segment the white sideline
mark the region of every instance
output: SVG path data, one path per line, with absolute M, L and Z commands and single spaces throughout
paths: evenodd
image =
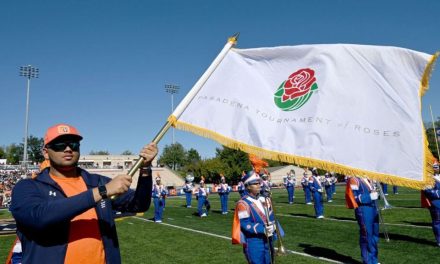
M 206 232 L 189 228 L 179 226 L 166 223 L 161 223 L 159 224 L 164 225 L 188 231 L 202 234 L 211 236 L 228 240 L 231 240 L 231 237 L 228 237 L 211 233 Z M 322 257 L 311 255 L 306 253 L 298 252 L 291 250 L 286 249 L 287 253 L 294 254 L 312 258 L 321 260 L 333 263 L 338 263 L 343 264 L 343 262 L 341 262 L 334 260 Z M 143 221 L 154 223 L 154 221 L 146 219 L 141 217 L 135 216 L 132 217 Z
M 432 229 L 432 227 L 430 226 L 413 225 L 409 224 L 401 224 L 385 223 L 385 225 L 390 226 L 397 226 L 413 228 Z M 355 220 L 344 220 L 342 219 L 328 218 L 327 217 L 322 220 L 326 221 L 325 220 L 340 222 L 357 223 L 357 221 Z M 310 219 L 311 217 L 304 216 L 300 216 L 284 214 L 277 213 L 276 215 L 281 217 L 285 217 L 298 218 Z M 182 206 L 175 206 L 171 205 L 166 207 L 173 208 L 179 208 Z M 220 203 L 220 201 L 217 202 Z M 212 200 L 211 203 L 212 205 Z M 280 206 L 275 206 L 278 207 Z

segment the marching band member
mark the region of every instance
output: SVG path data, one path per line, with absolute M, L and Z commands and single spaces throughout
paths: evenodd
M 439 164 L 435 162 L 433 166 L 434 170 L 434 176 L 435 183 L 433 187 L 424 190 L 422 194 L 427 198 L 424 202 L 422 199 L 422 203 L 425 202 L 423 207 L 427 207 L 430 212 L 432 220 L 432 229 L 438 246 L 440 247 L 440 183 Z
M 156 182 L 157 183 L 153 184 L 152 193 L 153 201 L 155 209 L 154 216 L 154 221 L 158 223 L 162 223 L 162 217 L 164 208 L 163 197 L 166 196 L 167 192 L 163 184 L 161 184 L 161 177 L 158 175 L 156 178 Z
M 311 199 L 311 192 L 308 183 L 308 179 L 307 172 L 305 171 L 301 180 L 301 184 L 304 192 L 305 198 L 305 204 L 310 205 L 312 204 Z
M 355 216 L 360 228 L 360 237 L 359 241 L 363 263 L 368 264 L 378 264 L 378 252 L 379 230 L 379 219 L 376 202 L 378 195 L 373 183 L 369 179 L 354 177 L 350 177 L 347 182 L 345 198 L 347 207 L 351 209 L 355 209 Z
M 206 189 L 205 186 L 204 178 L 201 179 L 200 184 L 197 194 L 198 204 L 198 215 L 201 217 L 206 217 L 208 213 L 210 206 L 210 204 L 208 200 L 208 194 Z M 205 209 L 202 208 L 205 207 Z
M 398 187 L 397 186 L 393 186 L 393 193 L 394 195 L 398 194 Z
M 221 178 L 221 182 L 219 186 L 218 193 L 220 197 L 221 204 L 222 214 L 228 214 L 228 200 L 230 189 L 230 188 L 226 182 L 224 175 L 222 173 L 220 174 Z
M 268 179 L 268 175 L 266 174 L 262 174 L 261 176 L 260 189 L 260 194 L 265 197 L 269 197 L 270 195 L 271 188 L 270 185 L 271 185 L 269 180 Z
M 325 173 L 325 178 L 324 185 L 327 197 L 327 202 L 329 202 L 329 203 L 333 201 L 332 199 L 333 195 L 332 185 L 332 181 L 330 173 L 326 172 L 328 173 Z
M 234 215 L 232 241 L 233 244 L 242 244 L 244 254 L 248 263 L 259 263 L 264 264 L 273 263 L 274 257 L 274 247 L 273 243 L 276 235 L 275 231 L 276 229 L 272 208 L 269 199 L 265 198 L 260 195 L 261 185 L 261 178 L 256 172 L 251 171 L 242 178 L 247 192 L 245 196 L 237 202 Z
M 318 172 L 316 168 L 312 168 L 312 175 L 309 179 L 308 185 L 313 195 L 314 201 L 314 205 L 316 218 L 320 219 L 324 218 L 323 213 L 324 213 L 324 209 L 322 201 L 322 195 L 323 191 L 320 179 L 319 178 Z
M 293 204 L 294 200 L 294 190 L 296 182 L 295 174 L 294 170 L 291 170 L 291 171 L 287 173 L 286 177 L 284 177 L 284 184 L 286 189 L 288 193 L 288 200 L 289 204 Z
M 240 198 L 244 196 L 245 194 L 245 190 L 246 192 L 245 187 L 243 181 L 240 180 L 238 183 L 238 187 L 237 188 L 240 195 Z M 246 172 L 244 171 L 242 171 L 242 179 L 246 174 Z
M 332 189 L 332 194 L 336 194 L 336 189 L 337 177 L 336 177 L 334 172 L 330 172 L 331 176 L 331 180 L 332 184 L 331 183 Z
M 192 180 L 193 182 L 194 177 L 191 175 L 187 175 L 187 176 L 185 179 L 185 183 L 183 187 L 183 190 L 185 194 L 186 198 L 186 206 L 187 208 L 191 208 L 192 196 L 194 186 Z
M 388 184 L 384 183 L 380 183 L 382 187 L 383 194 L 387 196 L 388 194 Z

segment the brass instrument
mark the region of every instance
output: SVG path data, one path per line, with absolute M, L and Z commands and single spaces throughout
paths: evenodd
M 277 223 L 277 219 L 275 210 L 275 206 L 271 197 L 272 197 L 272 193 L 273 192 L 269 191 L 269 196 L 265 198 L 269 199 L 269 200 L 271 204 L 274 217 L 275 224 L 276 228 L 277 240 L 277 247 L 278 247 L 277 251 L 277 255 L 285 255 L 286 253 L 286 251 L 282 241 L 282 239 L 279 228 Z
M 389 242 L 390 240 L 387 228 L 384 221 L 381 211 L 382 210 L 391 209 L 392 207 L 387 200 L 383 192 L 380 182 L 377 182 L 376 180 L 376 187 L 379 191 L 379 194 L 382 199 L 383 199 L 384 203 L 384 207 L 382 209 L 378 208 L 380 207 L 376 199 L 376 205 L 378 213 L 380 224 L 383 228 L 384 236 L 386 241 Z

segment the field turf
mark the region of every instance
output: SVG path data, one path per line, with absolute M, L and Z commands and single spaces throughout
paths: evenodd
M 154 264 L 169 263 L 246 263 L 240 246 L 231 244 L 230 238 L 234 204 L 238 197 L 238 193 L 231 193 L 229 201 L 229 214 L 221 215 L 219 197 L 216 193 L 209 196 L 212 207 L 209 217 L 199 218 L 196 214 L 196 202 L 193 198 L 193 208 L 186 208 L 184 196 L 167 198 L 166 207 L 162 224 L 152 222 L 154 207 L 143 215 L 118 219 L 117 225 L 123 263 L 150 263 Z M 332 203 L 324 202 L 324 211 L 325 219 L 315 219 L 313 205 L 305 205 L 303 191 L 296 188 L 295 203 L 290 206 L 287 202 L 287 193 L 284 189 L 274 190 L 273 195 L 277 216 L 286 234 L 282 241 L 288 254 L 276 257 L 276 263 L 361 263 L 360 251 L 358 243 L 359 228 L 354 218 L 354 211 L 344 207 L 344 186 L 339 186 Z M 431 228 L 429 211 L 420 207 L 420 191 L 403 188 L 399 188 L 399 195 L 387 195 L 388 202 L 395 208 L 381 211 L 391 240 L 387 243 L 384 238 L 384 227 L 381 228 L 379 247 L 379 262 L 384 263 L 435 263 L 440 257 L 440 248 L 436 244 Z M 0 236 L 0 261 L 4 261 L 14 236 Z M 3 213 L 0 217 L 7 217 Z

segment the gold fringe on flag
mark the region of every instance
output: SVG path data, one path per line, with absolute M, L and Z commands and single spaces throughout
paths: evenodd
M 440 54 L 440 52 L 436 52 L 432 57 L 425 68 L 421 81 L 419 93 L 420 97 L 421 97 L 425 94 L 429 87 L 429 81 L 433 70 L 435 65 L 435 63 Z
M 263 158 L 295 164 L 307 167 L 316 167 L 324 170 L 336 172 L 345 175 L 355 175 L 398 186 L 404 186 L 416 189 L 423 189 L 427 186 L 433 186 L 433 180 L 430 176 L 433 172 L 432 165 L 433 161 L 432 154 L 429 150 L 425 151 L 426 165 L 422 182 L 414 180 L 402 178 L 396 175 L 391 175 L 380 173 L 354 168 L 348 166 L 306 157 L 297 156 L 286 153 L 276 152 L 253 146 L 228 138 L 218 133 L 187 123 L 181 121 L 177 121 L 175 117 L 170 116 L 169 121 L 173 121 L 172 126 L 173 126 L 181 130 L 187 131 L 200 136 L 214 140 L 220 144 L 231 148 L 243 151 L 247 153 L 253 154 Z

